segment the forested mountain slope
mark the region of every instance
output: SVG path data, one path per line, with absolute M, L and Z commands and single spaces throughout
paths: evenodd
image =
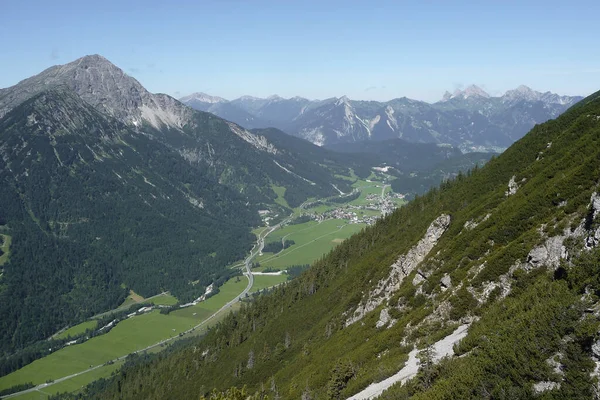
M 245 197 L 214 180 L 206 171 L 191 165 L 174 150 L 158 141 L 135 132 L 122 123 L 99 112 L 82 100 L 68 88 L 61 86 L 38 94 L 8 113 L 0 122 L 0 219 L 3 233 L 12 237 L 9 262 L 0 267 L 0 353 L 20 348 L 35 340 L 46 338 L 68 323 L 120 305 L 130 288 L 146 297 L 170 289 L 181 301 L 199 296 L 212 281 L 224 273 L 224 266 L 243 257 L 254 239 L 249 227 L 260 223 L 254 204 L 248 204 Z
M 311 173 L 320 177 L 319 183 L 309 177 L 294 173 L 296 167 L 291 159 L 287 159 L 283 153 L 294 152 L 294 149 L 277 149 L 262 136 L 253 134 L 242 127 L 211 114 L 194 110 L 168 95 L 150 93 L 135 79 L 100 55 L 89 55 L 67 64 L 54 66 L 11 87 L 0 90 L 0 117 L 29 98 L 48 89 L 59 86 L 66 86 L 95 109 L 126 124 L 132 130 L 157 139 L 178 152 L 186 161 L 206 170 L 209 176 L 240 193 L 255 204 L 274 205 L 277 196 L 271 185 L 293 189 L 284 195 L 291 206 L 297 206 L 308 197 L 336 195 L 337 191 L 332 187 L 332 183 L 343 187 L 346 181 L 338 179 L 327 169 L 315 164 Z M 296 153 L 296 160 L 301 159 L 303 155 Z
M 557 119 L 538 126 L 486 166 L 430 192 L 344 242 L 297 279 L 246 306 L 209 333 L 207 337 L 188 346 L 129 365 L 114 378 L 88 389 L 82 396 L 107 399 L 196 398 L 213 390 L 247 385 L 248 390 L 274 398 L 305 399 L 347 398 L 399 372 L 407 363 L 419 366 L 418 373 L 406 373 L 404 381 L 388 388 L 381 398 L 453 399 L 480 398 L 516 399 L 523 398 L 593 398 L 598 390 L 600 294 L 600 187 L 600 92 L 584 100 Z M 440 361 L 438 351 L 441 338 L 463 337 L 456 332 L 464 332 L 467 336 L 443 354 L 457 354 Z

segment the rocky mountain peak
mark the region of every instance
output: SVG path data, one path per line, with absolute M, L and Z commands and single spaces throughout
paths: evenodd
M 3 90 L 0 100 L 0 118 L 10 110 L 27 99 L 45 90 L 61 85 L 65 85 L 93 107 L 130 125 L 138 126 L 145 121 L 156 128 L 164 125 L 178 129 L 184 125 L 191 111 L 185 106 L 169 96 L 161 94 L 154 95 L 149 92 L 135 79 L 129 76 L 121 69 L 100 55 L 88 55 L 67 64 L 54 66 L 47 69 L 39 74 L 20 82 L 16 85 Z
M 339 98 L 338 98 L 335 104 L 337 106 L 344 104 L 347 104 L 349 101 L 348 97 L 345 95 Z
M 523 85 L 521 85 L 516 88 L 517 89 L 509 90 L 504 94 L 503 99 L 510 101 L 520 100 L 535 101 L 540 99 L 541 93 L 533 90 L 527 86 Z
M 488 98 L 491 96 L 478 86 L 473 84 L 469 86 L 463 90 L 457 89 L 451 94 L 447 91 L 446 91 L 441 101 L 447 101 L 454 98 L 459 98 L 466 99 L 475 97 Z
M 209 95 L 205 93 L 201 92 L 196 92 L 186 96 L 182 97 L 180 100 L 181 102 L 186 103 L 193 101 L 214 104 L 225 102 L 227 102 L 227 100 L 221 97 Z
M 520 93 L 533 93 L 534 91 L 532 89 L 525 85 L 519 85 L 515 90 Z
M 462 92 L 462 96 L 466 99 L 467 98 L 476 96 L 480 97 L 489 98 L 490 96 L 489 94 L 482 89 L 476 85 L 470 85 Z

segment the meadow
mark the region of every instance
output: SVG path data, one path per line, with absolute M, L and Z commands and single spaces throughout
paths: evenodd
M 281 240 L 284 236 L 286 240 L 293 240 L 296 244 L 276 254 L 266 253 L 256 259 L 261 265 L 260 271 L 266 268 L 285 269 L 286 266 L 306 264 L 310 264 L 328 252 L 340 243 L 355 233 L 359 232 L 365 225 L 363 224 L 350 224 L 343 220 L 332 219 L 324 221 L 320 223 L 313 221 L 301 224 L 293 225 L 289 225 L 269 236 L 270 241 Z
M 157 310 L 121 321 L 108 333 L 93 338 L 83 343 L 65 347 L 10 374 L 0 378 L 0 390 L 22 383 L 32 382 L 36 385 L 76 373 L 145 348 L 168 338 L 176 337 L 181 333 L 197 325 L 217 311 L 234 298 L 247 286 L 247 279 L 243 277 L 234 277 L 225 283 L 218 294 L 196 305 L 172 312 L 167 315 L 161 313 Z M 94 372 L 101 368 L 71 379 L 78 378 L 88 383 L 94 380 Z M 67 387 L 70 380 L 56 384 Z M 53 385 L 43 389 L 48 394 Z M 214 324 L 217 320 L 213 318 L 209 324 Z M 162 300 L 173 301 L 167 297 Z M 227 310 L 220 314 L 227 314 Z
M 288 274 L 282 274 L 280 275 L 254 275 L 254 284 L 250 292 L 252 293 L 268 288 L 281 284 L 287 281 Z
M 70 328 L 53 336 L 53 338 L 60 339 L 66 339 L 70 337 L 75 337 L 83 333 L 89 329 L 93 330 L 97 327 L 98 321 L 94 320 L 90 320 L 81 323 Z

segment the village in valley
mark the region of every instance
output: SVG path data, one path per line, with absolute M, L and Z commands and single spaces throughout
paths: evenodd
M 388 192 L 383 196 L 376 194 L 368 194 L 364 200 L 366 204 L 362 205 L 348 204 L 343 204 L 336 208 L 320 213 L 307 214 L 316 220 L 321 221 L 331 219 L 342 219 L 346 220 L 350 223 L 363 223 L 369 225 L 374 224 L 377 219 L 390 213 L 400 205 L 405 198 L 405 194 L 400 194 Z

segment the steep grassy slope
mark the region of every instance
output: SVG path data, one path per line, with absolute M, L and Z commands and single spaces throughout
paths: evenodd
M 414 347 L 421 349 L 419 373 L 404 386 L 391 386 L 384 398 L 531 398 L 538 389 L 540 398 L 591 398 L 597 387 L 595 369 L 600 311 L 600 252 L 597 247 L 600 237 L 600 200 L 597 195 L 600 173 L 600 93 L 594 94 L 556 120 L 538 126 L 499 157 L 490 161 L 486 166 L 426 194 L 349 239 L 296 280 L 256 300 L 192 346 L 131 365 L 110 381 L 99 383 L 84 395 L 100 398 L 195 398 L 212 390 L 247 385 L 250 390 L 281 398 L 345 398 L 401 370 Z M 468 336 L 454 349 L 460 356 L 436 362 L 430 346 L 462 325 L 468 327 Z

